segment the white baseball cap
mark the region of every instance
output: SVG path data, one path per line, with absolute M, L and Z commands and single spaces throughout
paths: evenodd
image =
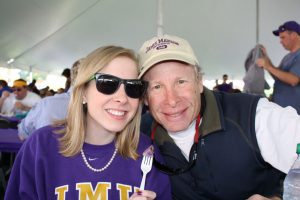
M 145 42 L 142 46 L 139 51 L 139 57 L 140 61 L 139 66 L 139 79 L 154 65 L 160 62 L 168 60 L 176 60 L 184 62 L 192 65 L 199 66 L 199 63 L 190 45 L 186 40 L 176 36 L 166 35 L 161 35 L 163 36 L 158 36 L 151 39 Z

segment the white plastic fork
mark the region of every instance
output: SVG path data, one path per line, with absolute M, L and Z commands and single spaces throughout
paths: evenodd
M 147 174 L 151 169 L 152 168 L 153 156 L 143 156 L 142 162 L 141 165 L 141 169 L 143 173 L 142 182 L 141 180 L 140 190 L 144 190 L 146 177 Z

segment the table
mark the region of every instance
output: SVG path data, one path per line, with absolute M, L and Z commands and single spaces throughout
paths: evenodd
M 5 152 L 14 153 L 18 152 L 18 151 L 22 144 L 22 142 L 19 138 L 18 135 L 18 131 L 17 129 L 7 128 L 0 128 L 0 152 Z M 6 120 L 10 122 L 16 123 L 20 122 L 21 119 L 14 116 L 5 116 L 0 114 L 0 119 L 2 119 Z
M 18 130 L 16 129 L 0 129 L 0 152 L 1 156 L 0 165 L 0 181 L 3 188 L 6 189 L 6 182 L 5 175 L 9 174 L 12 168 L 15 156 L 18 151 L 21 147 L 23 142 L 19 139 L 18 134 Z M 10 162 L 9 167 L 7 171 L 4 170 L 4 167 L 2 157 L 2 153 L 5 152 L 6 152 L 10 154 Z
M 12 122 L 19 122 L 23 119 L 21 117 L 13 116 L 8 116 L 1 114 L 0 113 L 0 118 L 5 119 Z
M 0 152 L 5 152 L 14 153 L 18 152 L 18 151 L 22 145 L 23 141 L 20 140 L 18 136 L 18 130 L 16 129 L 0 129 Z

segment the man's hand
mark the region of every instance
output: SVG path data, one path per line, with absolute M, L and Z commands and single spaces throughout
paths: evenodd
M 22 110 L 24 110 L 24 105 L 20 102 L 15 102 L 15 108 Z
M 273 65 L 268 57 L 262 57 L 264 58 L 259 58 L 256 60 L 256 64 L 260 67 L 261 67 L 267 70 L 273 67 Z
M 266 62 L 264 58 L 259 58 L 256 60 L 256 64 L 260 67 L 264 68 L 265 65 L 266 67 Z
M 270 59 L 267 54 L 266 48 L 262 45 L 259 45 L 260 50 L 261 48 L 262 53 L 262 57 L 257 59 L 256 62 L 256 63 L 258 66 L 263 68 L 267 70 L 272 67 L 273 67 L 273 65 Z
M 10 93 L 7 91 L 3 91 L 2 94 L 1 98 L 5 99 L 10 96 Z

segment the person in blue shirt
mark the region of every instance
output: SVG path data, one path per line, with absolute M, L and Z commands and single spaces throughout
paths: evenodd
M 275 67 L 268 56 L 264 47 L 262 49 L 264 54 L 264 58 L 257 59 L 256 63 L 261 67 L 262 67 L 271 74 L 275 81 L 274 84 L 273 101 L 283 107 L 291 106 L 297 110 L 298 114 L 300 114 L 300 64 L 300 26 L 297 22 L 293 21 L 289 21 L 278 27 L 278 29 L 273 31 L 273 35 L 280 37 L 280 42 L 285 49 L 289 51 L 289 52 L 282 60 L 279 67 Z
M 11 93 L 12 91 L 12 89 L 10 88 L 5 80 L 0 80 L 0 96 L 1 98 L 2 94 L 3 91 L 7 91 Z
M 32 108 L 26 116 L 20 123 L 18 126 L 18 133 L 20 140 L 24 140 L 36 130 L 47 125 L 49 125 L 58 120 L 62 120 L 66 118 L 68 106 L 72 89 L 72 86 L 66 93 L 56 94 L 56 95 L 43 98 L 37 105 Z M 78 68 L 80 65 L 80 59 L 73 64 L 71 71 L 71 85 L 73 84 L 75 79 L 76 79 Z

